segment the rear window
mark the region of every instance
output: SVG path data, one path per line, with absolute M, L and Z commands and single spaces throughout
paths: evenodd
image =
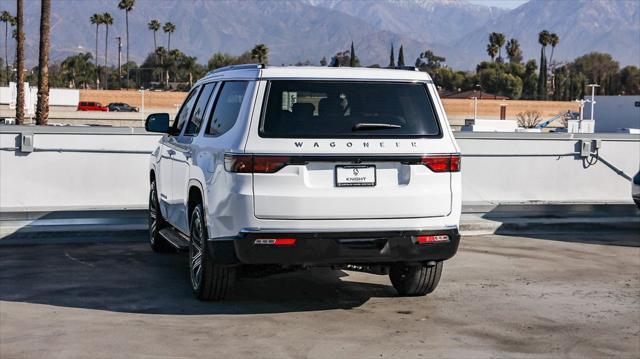
M 440 137 L 441 131 L 431 100 L 424 84 L 417 83 L 334 81 L 275 80 L 270 82 L 266 103 L 260 127 L 260 136 L 268 138 L 347 138 L 360 137 L 373 138 L 396 137 Z

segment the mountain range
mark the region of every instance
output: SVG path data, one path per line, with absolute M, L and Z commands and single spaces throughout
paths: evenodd
M 478 62 L 488 58 L 485 51 L 488 35 L 492 31 L 503 32 L 507 38 L 517 38 L 520 42 L 526 59 L 539 57 L 538 32 L 545 29 L 560 35 L 560 45 L 555 49 L 554 59 L 565 62 L 591 51 L 609 52 L 623 65 L 630 64 L 640 65 L 640 1 L 622 0 L 532 0 L 512 10 L 472 4 L 464 0 L 254 0 L 232 1 L 190 0 L 138 0 L 129 16 L 131 60 L 141 63 L 149 52 L 153 51 L 153 36 L 146 24 L 152 19 L 176 24 L 176 29 L 171 38 L 171 46 L 198 58 L 204 64 L 214 52 L 242 53 L 258 43 L 265 43 L 269 48 L 269 62 L 276 65 L 308 61 L 317 65 L 322 57 L 329 58 L 337 52 L 348 50 L 352 40 L 362 65 L 388 64 L 391 43 L 397 49 L 402 43 L 407 65 L 412 65 L 420 52 L 431 50 L 446 57 L 448 65 L 458 69 L 473 69 Z M 110 12 L 115 20 L 109 31 L 109 63 L 117 63 L 116 36 L 125 36 L 124 12 L 117 8 L 117 0 L 52 0 L 51 57 L 55 60 L 80 52 L 95 52 L 95 28 L 88 20 L 93 13 Z M 26 50 L 27 62 L 31 67 L 37 63 L 39 10 L 39 1 L 25 1 Z M 2 0 L 0 11 L 6 9 L 15 14 L 15 1 Z M 103 59 L 105 28 L 100 26 L 99 55 Z M 167 35 L 160 30 L 157 34 L 159 46 L 167 46 Z M 123 45 L 122 56 L 124 62 L 126 49 Z

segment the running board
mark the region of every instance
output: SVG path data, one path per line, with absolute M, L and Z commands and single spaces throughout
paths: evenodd
M 188 250 L 189 246 L 189 242 L 187 238 L 176 230 L 172 228 L 165 228 L 160 230 L 159 234 L 171 245 L 180 251 L 183 250 Z

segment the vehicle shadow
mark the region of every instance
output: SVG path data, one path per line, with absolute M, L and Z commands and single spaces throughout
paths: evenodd
M 528 238 L 590 244 L 636 247 L 640 247 L 640 220 L 629 220 L 635 218 L 640 219 L 640 212 L 635 205 L 618 204 L 614 205 L 606 204 L 552 204 L 548 205 L 500 205 L 496 206 L 482 215 L 482 218 L 503 222 L 494 233 L 498 235 L 515 235 Z
M 152 252 L 142 236 L 138 235 L 132 238 L 133 242 L 113 242 L 109 241 L 87 244 L 41 245 L 0 245 L 0 300 L 131 313 L 193 315 L 198 314 L 244 314 L 296 312 L 355 308 L 366 302 L 372 297 L 389 297 L 397 295 L 391 286 L 375 284 L 341 281 L 346 272 L 327 269 L 313 269 L 258 278 L 240 278 L 227 299 L 220 302 L 200 302 L 193 297 L 188 281 L 186 255 L 173 253 L 160 254 Z

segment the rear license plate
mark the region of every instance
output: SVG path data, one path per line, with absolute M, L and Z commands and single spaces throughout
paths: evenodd
M 335 185 L 338 187 L 376 186 L 376 167 L 373 165 L 344 165 L 344 166 L 335 166 Z

